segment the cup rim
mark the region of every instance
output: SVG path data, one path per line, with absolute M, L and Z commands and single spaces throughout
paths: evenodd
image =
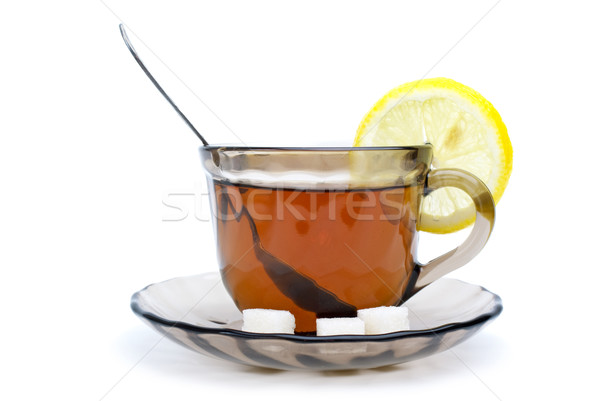
M 205 145 L 200 147 L 200 150 L 211 151 L 215 150 L 248 152 L 259 151 L 288 152 L 326 152 L 369 151 L 415 150 L 426 149 L 433 149 L 433 145 L 428 143 L 417 145 L 395 146 L 354 147 L 352 146 L 308 146 L 304 147 L 296 146 L 249 146 L 227 145 Z

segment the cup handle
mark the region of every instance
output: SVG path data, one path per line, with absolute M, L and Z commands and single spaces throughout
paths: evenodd
M 423 265 L 417 264 L 418 275 L 411 296 L 434 281 L 464 265 L 477 255 L 486 243 L 491 233 L 495 219 L 495 205 L 493 197 L 486 185 L 478 178 L 466 171 L 457 169 L 440 169 L 429 172 L 425 187 L 425 196 L 437 189 L 444 187 L 455 187 L 464 191 L 473 199 L 476 211 L 476 217 L 474 225 L 470 234 L 464 242 L 456 248 Z

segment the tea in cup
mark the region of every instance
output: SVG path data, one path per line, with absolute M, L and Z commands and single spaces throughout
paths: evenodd
M 209 185 L 219 267 L 225 287 L 240 310 L 255 308 L 289 310 L 296 318 L 296 333 L 311 333 L 315 331 L 317 317 L 355 317 L 358 309 L 401 304 L 431 282 L 468 262 L 483 248 L 492 230 L 495 211 L 493 198 L 485 184 L 468 172 L 452 169 L 430 170 L 434 151 L 430 145 L 402 147 L 341 148 L 266 148 L 204 146 L 200 150 Z M 422 200 L 433 190 L 448 186 L 463 189 L 473 200 L 477 217 L 472 232 L 462 245 L 425 265 L 417 262 L 419 216 Z

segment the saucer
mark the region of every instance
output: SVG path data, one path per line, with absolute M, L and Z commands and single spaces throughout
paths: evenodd
M 134 294 L 131 299 L 131 308 L 143 321 L 169 339 L 199 353 L 241 364 L 285 370 L 336 370 L 374 368 L 407 362 L 444 351 L 470 338 L 502 312 L 502 302 L 499 296 L 479 286 L 453 279 L 440 279 L 425 288 L 404 304 L 409 308 L 410 330 L 377 335 L 342 335 L 318 337 L 306 335 L 253 333 L 241 331 L 242 316 L 225 289 L 217 272 L 178 278 L 150 285 Z

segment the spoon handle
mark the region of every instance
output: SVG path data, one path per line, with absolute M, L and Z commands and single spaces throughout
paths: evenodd
M 183 113 L 171 99 L 152 75 L 146 67 L 138 55 L 136 51 L 130 41 L 128 37 L 123 24 L 121 23 L 119 27 L 122 37 L 127 47 L 136 61 L 147 76 L 158 90 L 169 103 L 175 110 L 188 126 L 202 142 L 204 146 L 208 146 L 209 144 Z

